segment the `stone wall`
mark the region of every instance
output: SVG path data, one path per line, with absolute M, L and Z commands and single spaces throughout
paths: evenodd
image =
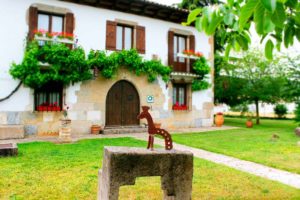
M 151 113 L 155 122 L 162 123 L 162 127 L 170 130 L 178 128 L 189 127 L 211 126 L 213 122 L 212 119 L 213 113 L 213 106 L 212 102 L 198 102 L 201 106 L 202 109 L 197 109 L 192 103 L 192 95 L 191 90 L 189 93 L 190 109 L 185 111 L 172 111 L 172 83 L 167 84 L 160 80 L 155 81 L 154 83 L 149 83 L 146 76 L 137 76 L 125 69 L 120 69 L 116 77 L 112 79 L 105 79 L 101 77 L 82 83 L 78 90 L 73 91 L 76 97 L 73 101 L 66 102 L 70 108 L 68 112 L 68 116 L 72 121 L 72 134 L 88 134 L 92 124 L 105 125 L 106 96 L 110 88 L 119 80 L 126 80 L 132 83 L 137 89 L 139 96 L 141 105 L 147 105 L 151 107 Z M 0 112 L 0 124 L 25 124 L 25 135 L 45 135 L 57 133 L 60 125 L 60 119 L 63 118 L 62 112 L 47 112 L 26 111 L 22 112 Z M 147 95 L 154 95 L 154 103 L 147 103 Z M 141 121 L 141 124 L 146 123 L 146 121 Z

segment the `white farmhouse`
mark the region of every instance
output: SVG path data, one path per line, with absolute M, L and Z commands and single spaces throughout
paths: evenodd
M 182 26 L 181 22 L 185 21 L 189 12 L 144 0 L 68 0 L 64 1 L 52 0 L 1 0 L 0 13 L 0 22 L 1 26 L 0 41 L 0 129 L 12 128 L 16 124 L 24 127 L 25 135 L 41 135 L 49 133 L 57 133 L 60 125 L 60 120 L 63 116 L 63 109 L 69 107 L 68 116 L 72 121 L 72 134 L 89 134 L 91 125 L 96 124 L 106 127 L 137 127 L 143 125 L 144 121 L 139 121 L 137 117 L 143 104 L 151 107 L 151 113 L 155 122 L 161 123 L 163 128 L 170 129 L 192 127 L 213 126 L 213 58 L 213 38 L 199 32 L 192 26 Z M 161 60 L 162 65 L 171 66 L 173 70 L 170 76 L 170 81 L 164 82 L 160 76 L 153 82 L 149 83 L 146 75 L 138 76 L 125 67 L 121 67 L 113 78 L 107 79 L 101 76 L 101 72 L 97 73 L 90 70 L 94 77 L 89 80 L 66 85 L 52 81 L 37 88 L 32 88 L 23 83 L 18 87 L 20 80 L 12 77 L 9 71 L 13 62 L 21 63 L 23 59 L 27 41 L 38 40 L 41 45 L 47 40 L 54 42 L 67 41 L 67 39 L 60 39 L 56 36 L 47 38 L 46 35 L 53 33 L 67 33 L 76 37 L 67 46 L 74 48 L 81 46 L 87 54 L 91 50 L 103 50 L 109 53 L 135 48 L 144 60 Z M 200 91 L 192 91 L 191 84 L 196 77 L 193 71 L 191 58 L 181 54 L 185 50 L 192 50 L 196 52 L 202 52 L 203 56 L 209 61 L 211 69 L 209 76 L 210 88 Z M 47 73 L 44 68 L 45 63 L 40 63 L 41 73 Z

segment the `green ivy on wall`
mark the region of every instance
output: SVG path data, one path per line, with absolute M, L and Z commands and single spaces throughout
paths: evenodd
M 10 73 L 14 78 L 19 79 L 27 86 L 33 88 L 37 88 L 41 87 L 47 83 L 51 81 L 55 81 L 60 82 L 66 85 L 73 83 L 91 79 L 92 77 L 89 66 L 87 64 L 84 51 L 82 48 L 70 49 L 64 44 L 46 44 L 43 46 L 39 46 L 37 42 L 29 42 L 26 48 L 24 57 L 22 62 L 18 64 L 13 63 L 11 68 Z M 46 69 L 42 69 L 40 61 L 41 62 L 50 64 Z
M 207 80 L 208 79 L 208 75 L 210 71 L 210 68 L 205 57 L 202 56 L 197 59 L 193 65 L 193 69 L 194 71 L 198 76 L 192 83 L 192 90 L 195 91 L 204 90 L 209 88 L 210 86 L 210 85 Z
M 37 42 L 33 41 L 28 43 L 23 60 L 20 64 L 13 63 L 10 70 L 10 74 L 16 79 L 20 79 L 26 86 L 33 88 L 37 88 L 41 87 L 47 83 L 53 81 L 61 82 L 65 85 L 92 79 L 91 69 L 98 68 L 102 76 L 108 79 L 115 77 L 120 67 L 125 67 L 130 71 L 134 73 L 138 76 L 143 75 L 147 75 L 149 83 L 155 80 L 160 75 L 165 82 L 169 81 L 171 71 L 172 71 L 171 67 L 163 65 L 160 60 L 144 60 L 135 49 L 118 51 L 108 54 L 104 51 L 99 51 L 91 50 L 86 58 L 84 50 L 81 48 L 70 49 L 64 44 L 59 44 L 47 43 L 40 47 Z M 206 80 L 210 70 L 207 61 L 203 56 L 196 60 L 193 66 L 194 72 L 199 76 L 192 82 L 192 90 L 195 91 L 207 89 L 210 85 Z M 50 66 L 43 67 L 42 63 L 46 63 Z
M 160 60 L 153 60 L 145 61 L 138 53 L 134 48 L 130 50 L 124 50 L 116 52 L 113 52 L 108 56 L 105 51 L 99 51 L 91 50 L 88 56 L 88 61 L 87 59 L 88 65 L 92 68 L 97 67 L 101 73 L 103 77 L 109 79 L 113 77 L 117 74 L 118 69 L 123 66 L 128 68 L 128 70 L 134 73 L 138 76 L 142 75 L 146 75 L 148 78 L 148 82 L 152 82 L 156 79 L 159 74 L 166 83 L 169 79 L 172 69 L 168 66 L 163 65 Z

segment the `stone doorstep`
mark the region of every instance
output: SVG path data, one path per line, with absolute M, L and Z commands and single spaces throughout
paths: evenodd
M 105 127 L 103 131 L 103 134 L 120 134 L 137 133 L 145 133 L 149 130 L 148 129 L 144 127 L 134 126 L 132 127 Z
M 22 125 L 0 125 L 0 140 L 13 139 L 20 139 L 24 138 L 24 126 Z

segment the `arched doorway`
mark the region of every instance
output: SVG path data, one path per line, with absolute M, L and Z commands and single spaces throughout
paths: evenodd
M 139 125 L 139 121 L 137 118 L 138 113 L 139 115 L 140 102 L 138 93 L 136 89 L 132 84 L 125 80 L 121 80 L 114 84 L 109 91 L 107 95 L 106 102 L 106 126 L 126 126 Z

